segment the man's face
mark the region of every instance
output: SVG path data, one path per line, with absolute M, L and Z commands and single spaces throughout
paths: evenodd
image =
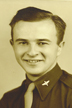
M 16 58 L 18 62 L 26 72 L 27 74 L 34 75 L 41 75 L 50 70 L 54 67 L 56 63 L 57 57 L 59 55 L 60 51 L 59 52 L 60 47 L 57 44 L 57 35 L 56 37 L 57 32 L 54 24 L 51 20 L 41 20 L 43 21 L 35 22 L 29 22 L 19 21 L 19 22 L 15 24 L 13 31 L 13 47 L 15 54 Z

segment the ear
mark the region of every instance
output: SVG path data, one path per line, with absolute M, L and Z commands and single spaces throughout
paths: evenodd
M 58 51 L 57 56 L 59 56 L 60 55 L 65 43 L 63 40 L 58 46 Z
M 14 40 L 10 39 L 10 43 L 13 47 L 13 41 Z

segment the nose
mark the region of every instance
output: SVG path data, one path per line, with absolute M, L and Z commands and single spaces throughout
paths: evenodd
M 34 57 L 38 55 L 38 53 L 37 48 L 35 44 L 30 44 L 29 49 L 28 47 L 27 55 L 31 57 Z

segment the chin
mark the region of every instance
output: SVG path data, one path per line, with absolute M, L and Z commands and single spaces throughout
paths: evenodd
M 37 71 L 32 71 L 28 70 L 30 71 L 26 70 L 25 69 L 26 73 L 27 73 L 33 76 L 38 76 L 42 74 L 43 74 L 43 72 L 39 72 L 36 70 Z

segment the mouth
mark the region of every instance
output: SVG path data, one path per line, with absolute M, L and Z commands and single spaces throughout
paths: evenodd
M 29 63 L 37 63 L 42 61 L 44 60 L 23 60 Z

